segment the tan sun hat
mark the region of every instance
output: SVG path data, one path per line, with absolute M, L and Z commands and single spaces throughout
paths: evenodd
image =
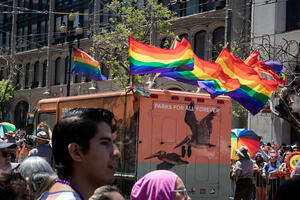
M 39 131 L 36 136 L 33 136 L 37 139 L 43 140 L 46 141 L 50 141 L 49 138 L 48 134 L 44 131 Z
M 248 148 L 246 146 L 242 146 L 242 147 L 239 148 L 241 149 L 236 149 L 236 153 L 237 153 L 241 156 L 245 158 L 249 157 L 250 156 L 248 152 Z

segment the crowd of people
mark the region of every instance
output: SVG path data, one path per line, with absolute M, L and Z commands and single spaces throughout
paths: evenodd
M 279 148 L 276 143 L 262 144 L 258 152 L 251 158 L 246 146 L 243 146 L 235 151 L 239 158 L 240 159 L 231 161 L 231 170 L 230 174 L 231 180 L 232 196 L 236 199 L 270 200 L 277 199 L 281 199 L 280 192 L 283 185 L 290 184 L 293 180 L 289 179 L 297 179 L 300 174 L 300 161 L 295 164 L 294 168 L 288 167 L 288 158 L 291 153 L 300 151 L 298 145 L 283 145 Z
M 124 200 L 124 198 L 116 186 L 111 186 L 114 182 L 114 175 L 117 171 L 117 164 L 120 157 L 120 153 L 118 148 L 114 142 L 113 132 L 115 131 L 115 122 L 113 114 L 109 111 L 102 109 L 97 109 L 77 108 L 66 112 L 60 119 L 55 126 L 52 132 L 46 123 L 39 124 L 35 136 L 27 136 L 23 131 L 9 132 L 0 140 L 0 200 L 60 200 L 64 199 L 71 200 Z M 190 200 L 189 196 L 183 182 L 179 176 L 173 172 L 166 170 L 156 170 L 147 174 L 135 183 L 132 189 L 130 199 L 135 200 L 147 199 L 166 200 Z

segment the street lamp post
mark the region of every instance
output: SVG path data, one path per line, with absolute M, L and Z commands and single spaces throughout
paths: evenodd
M 78 26 L 74 31 L 74 22 L 76 18 L 77 17 L 73 14 L 70 14 L 68 17 L 68 25 L 66 26 L 64 22 L 62 24 L 60 28 L 61 33 L 67 38 L 69 54 L 68 60 L 67 79 L 67 96 L 70 96 L 70 88 L 71 70 L 72 56 L 73 46 L 73 42 L 75 38 L 75 36 L 74 32 L 76 32 L 76 35 L 79 43 L 79 37 L 82 35 L 83 31 L 83 30 L 79 23 Z

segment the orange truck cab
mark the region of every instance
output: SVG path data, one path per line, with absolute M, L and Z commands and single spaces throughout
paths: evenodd
M 130 193 L 131 188 L 136 181 L 151 170 L 162 169 L 172 170 L 179 175 L 184 182 L 189 194 L 192 199 L 224 199 L 229 198 L 230 186 L 229 172 L 230 170 L 230 143 L 232 112 L 232 107 L 230 98 L 223 96 L 211 99 L 209 95 L 205 94 L 177 91 L 161 90 L 149 89 L 148 92 L 152 95 L 149 98 L 139 95 L 138 92 L 112 92 L 78 96 L 45 99 L 38 101 L 36 123 L 46 121 L 53 128 L 55 124 L 63 113 L 73 108 L 85 107 L 86 108 L 104 108 L 113 112 L 115 116 L 118 128 L 116 141 L 121 151 L 121 157 L 118 170 L 116 183 L 121 189 L 123 194 L 128 197 Z

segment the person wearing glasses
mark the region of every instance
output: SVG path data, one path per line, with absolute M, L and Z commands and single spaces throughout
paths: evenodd
M 12 149 L 14 149 L 18 146 L 14 143 L 12 143 L 0 142 L 0 169 L 5 171 L 9 171 L 14 170 L 20 165 L 17 163 L 12 163 L 11 161 L 13 154 L 11 150 Z
M 101 109 L 75 108 L 62 115 L 62 116 L 55 126 L 53 131 L 52 140 L 52 145 L 54 161 L 54 166 L 57 172 L 58 178 L 50 189 L 42 194 L 38 199 L 41 200 L 58 200 L 62 199 L 75 200 L 86 200 L 93 195 L 94 191 L 99 187 L 112 184 L 114 181 L 114 175 L 117 171 L 118 160 L 120 156 L 119 150 L 114 143 L 114 139 L 112 134 L 115 130 L 114 115 L 109 111 Z
M 150 172 L 136 182 L 132 189 L 130 199 L 133 200 L 149 199 L 158 200 L 192 200 L 188 194 L 183 182 L 179 176 L 172 171 L 164 170 L 156 170 L 151 172 Z

